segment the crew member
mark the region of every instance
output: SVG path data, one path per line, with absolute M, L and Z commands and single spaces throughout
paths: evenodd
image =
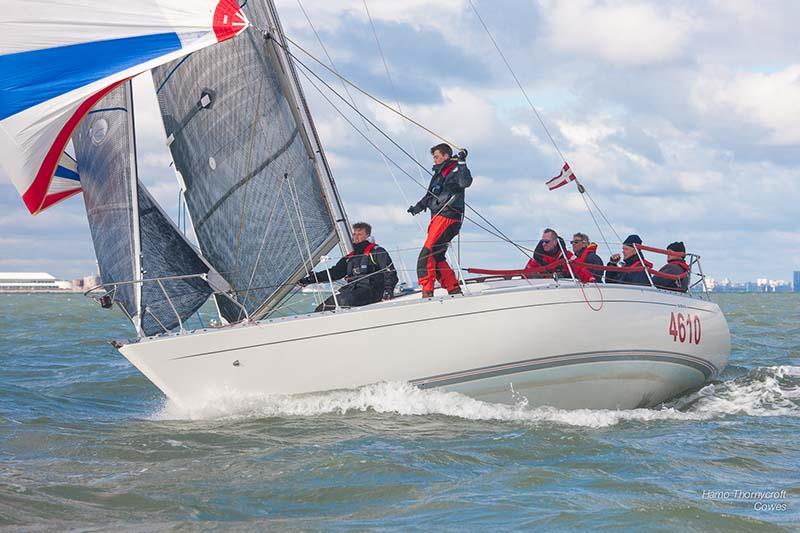
M 591 242 L 588 236 L 583 233 L 575 233 L 571 242 L 572 248 L 575 255 L 575 262 L 594 265 L 603 266 L 603 260 L 596 254 L 597 244 Z M 574 273 L 582 282 L 587 283 L 593 281 L 600 281 L 602 278 L 602 269 L 598 270 L 591 269 L 591 267 L 578 266 L 573 264 L 572 267 Z
M 316 308 L 317 312 L 335 309 L 337 300 L 340 307 L 361 306 L 392 298 L 398 279 L 394 265 L 387 251 L 373 242 L 371 238 L 371 224 L 359 222 L 352 225 L 353 251 L 339 260 L 331 269 L 320 272 L 313 272 L 308 276 L 298 281 L 299 285 L 304 286 L 310 284 L 345 279 L 348 283 L 340 288 L 335 301 L 332 295 Z
M 556 231 L 550 228 L 547 228 L 543 231 L 541 239 L 538 243 L 534 251 L 533 256 L 526 265 L 526 269 L 532 269 L 547 266 L 545 273 L 558 273 L 569 272 L 561 262 L 565 252 L 567 260 L 571 260 L 573 256 L 571 252 L 567 249 L 563 238 L 557 235 Z
M 667 250 L 679 253 L 679 256 L 668 256 L 667 264 L 662 267 L 658 272 L 674 275 L 682 275 L 690 271 L 690 267 L 685 261 L 685 246 L 683 242 L 673 242 L 667 248 Z M 684 292 L 688 291 L 689 281 L 688 275 L 680 279 L 670 279 L 656 275 L 652 280 L 657 287 L 677 291 Z
M 466 164 L 467 150 L 461 150 L 456 158 L 453 157 L 452 148 L 447 144 L 443 143 L 430 148 L 434 163 L 433 174 L 425 196 L 407 210 L 414 216 L 426 209 L 430 211 L 431 217 L 426 239 L 418 258 L 417 271 L 423 298 L 433 296 L 434 285 L 436 281 L 451 294 L 458 294 L 462 292 L 456 276 L 446 260 L 446 253 L 449 242 L 460 232 L 465 210 L 465 189 L 471 185 L 473 180 L 471 173 Z
M 610 271 L 606 272 L 605 279 L 606 283 L 634 284 L 639 285 L 651 285 L 648 276 L 643 268 L 652 269 L 653 265 L 649 261 L 645 260 L 642 252 L 635 249 L 634 245 L 638 244 L 641 245 L 642 241 L 638 235 L 632 234 L 627 237 L 623 243 L 623 253 L 622 262 L 620 263 L 620 254 L 613 254 L 610 258 L 608 266 L 619 266 L 631 268 L 636 270 L 625 272 L 614 272 Z

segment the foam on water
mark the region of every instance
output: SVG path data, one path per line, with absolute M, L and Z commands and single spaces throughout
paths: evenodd
M 406 383 L 386 382 L 353 389 L 302 395 L 271 395 L 243 394 L 227 391 L 209 396 L 203 404 L 187 409 L 169 401 L 153 417 L 160 420 L 173 419 L 208 420 L 277 417 L 304 417 L 362 412 L 391 413 L 402 415 L 445 415 L 470 420 L 492 420 L 600 428 L 613 426 L 625 421 L 695 420 L 700 421 L 732 415 L 765 416 L 800 416 L 800 367 L 789 366 L 759 367 L 736 379 L 707 385 L 700 390 L 654 409 L 610 410 L 565 410 L 548 407 L 530 408 L 522 401 L 514 406 L 482 402 L 457 393 L 419 389 Z

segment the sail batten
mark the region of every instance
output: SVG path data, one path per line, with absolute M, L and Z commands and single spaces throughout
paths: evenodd
M 204 258 L 229 282 L 232 296 L 252 315 L 264 313 L 287 294 L 294 282 L 340 240 L 336 220 L 344 218 L 331 211 L 329 193 L 320 174 L 320 153 L 309 140 L 307 124 L 300 118 L 296 93 L 288 85 L 285 67 L 277 57 L 276 47 L 260 32 L 251 27 L 238 38 L 194 53 L 190 56 L 153 69 L 153 80 L 175 167 L 186 187 L 184 196 Z M 273 27 L 270 2 L 248 2 L 242 9 L 255 27 Z M 231 302 L 218 297 L 217 304 L 224 319 L 234 323 L 243 318 L 243 310 Z M 295 190 L 289 204 L 298 208 L 285 209 L 284 202 L 288 199 L 289 181 Z M 295 242 L 292 231 L 304 226 L 302 242 Z

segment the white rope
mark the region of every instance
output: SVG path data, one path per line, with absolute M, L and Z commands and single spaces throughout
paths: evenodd
M 265 246 L 268 233 L 270 229 L 275 211 L 277 206 L 279 195 L 281 195 L 284 182 L 284 180 L 280 180 L 280 184 L 272 206 L 259 248 L 255 263 L 247 286 L 246 297 L 250 297 L 250 292 L 259 263 Z M 305 267 L 305 262 L 302 263 Z
M 296 229 L 292 219 L 290 210 L 282 191 L 281 193 L 281 197 L 283 201 L 289 223 L 291 229 L 299 252 L 302 259 L 304 253 L 303 248 L 298 238 Z M 308 277 L 311 273 L 306 265 L 305 259 L 301 262 Z M 319 296 L 315 291 L 314 296 L 315 303 L 319 305 L 320 301 Z M 309 259 L 309 265 L 313 266 L 313 260 Z M 288 182 L 288 175 L 284 177 Z M 291 195 L 291 186 L 289 190 Z
M 290 192 L 298 218 L 300 225 L 301 232 L 309 259 L 309 264 L 313 266 L 313 255 L 310 247 L 310 243 L 305 226 L 303 215 L 299 203 L 299 196 L 296 190 L 293 177 L 287 177 Z

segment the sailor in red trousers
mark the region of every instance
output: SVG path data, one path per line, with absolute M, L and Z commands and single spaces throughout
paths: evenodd
M 428 227 L 427 237 L 418 259 L 417 270 L 423 298 L 433 296 L 435 280 L 451 294 L 461 294 L 461 289 L 456 276 L 446 260 L 446 251 L 450 241 L 457 235 L 461 228 L 465 209 L 464 191 L 473 181 L 471 174 L 465 163 L 467 151 L 462 149 L 456 158 L 453 157 L 452 148 L 447 144 L 443 143 L 430 148 L 434 163 L 433 174 L 425 196 L 414 205 L 409 207 L 408 212 L 414 216 L 428 208 L 431 214 L 431 221 Z

